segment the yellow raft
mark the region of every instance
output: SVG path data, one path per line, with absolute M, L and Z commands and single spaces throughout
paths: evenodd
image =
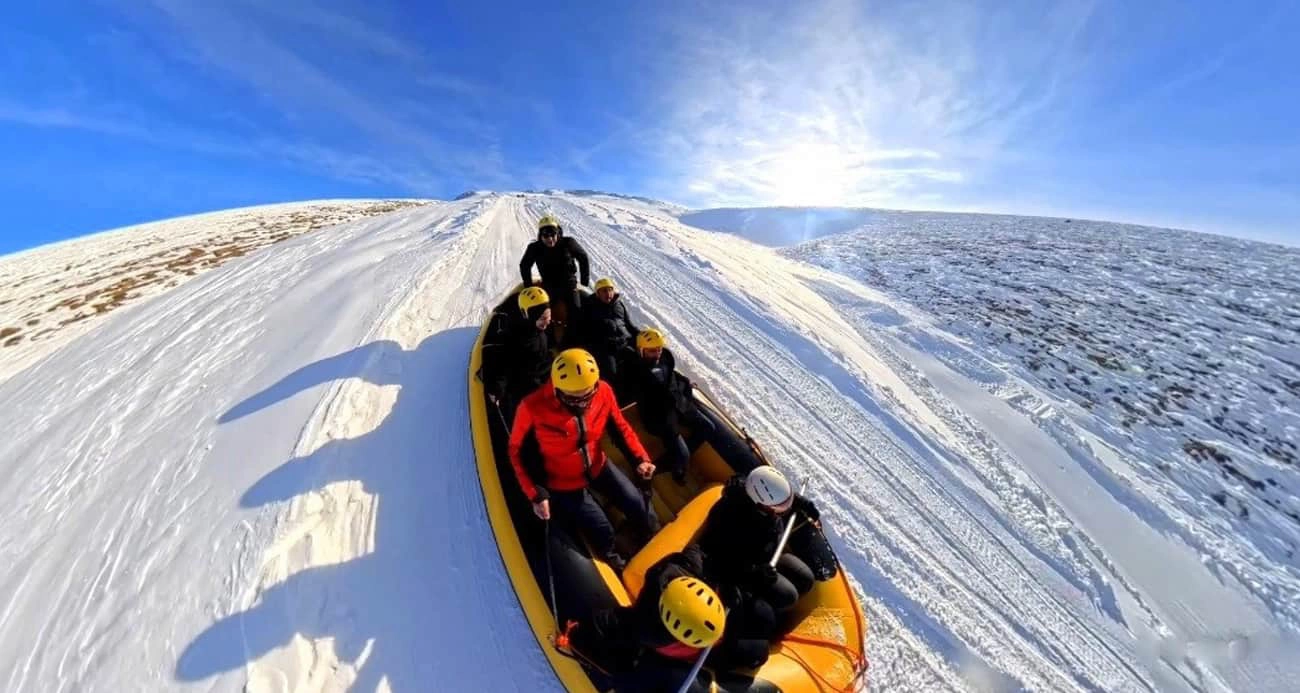
M 694 391 L 701 412 L 717 426 L 718 434 L 692 451 L 685 488 L 664 477 L 655 478 L 653 504 L 662 524 L 662 530 L 632 557 L 620 578 L 603 560 L 592 558 L 583 546 L 548 537 L 516 483 L 506 450 L 506 423 L 497 408 L 488 403 L 480 377 L 481 349 L 490 315 L 474 344 L 469 367 L 469 411 L 480 479 L 487 511 L 503 562 L 530 626 L 560 681 L 569 692 L 593 693 L 613 690 L 612 680 L 597 662 L 571 656 L 554 645 L 558 627 L 548 597 L 552 578 L 559 621 L 585 617 L 598 608 L 630 604 L 642 588 L 646 571 L 664 555 L 680 550 L 696 536 L 711 507 L 721 496 L 722 484 L 735 473 L 768 463 L 754 441 L 702 392 Z M 760 669 L 713 671 L 706 665 L 700 676 L 713 691 L 760 693 L 774 691 L 791 693 L 865 690 L 865 640 L 867 628 L 864 613 L 841 568 L 828 580 L 820 581 L 794 608 L 792 629 L 772 645 L 768 661 Z M 634 403 L 622 410 L 653 459 L 663 451 L 661 442 L 641 427 Z M 616 447 L 607 440 L 602 444 L 609 459 L 631 477 L 631 470 Z M 514 305 L 518 286 L 497 306 L 498 311 Z M 621 515 L 611 505 L 605 508 L 617 528 Z

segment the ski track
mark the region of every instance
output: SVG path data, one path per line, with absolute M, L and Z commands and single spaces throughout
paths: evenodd
M 1285 646 L 1266 638 L 1233 638 L 1228 601 L 1209 610 L 1204 630 L 1185 633 L 1195 605 L 1165 599 L 1149 573 L 1133 575 L 1113 532 L 1099 532 L 1043 478 L 1053 454 L 1071 461 L 1059 438 L 1035 440 L 1052 454 L 1025 460 L 1029 419 L 994 423 L 984 388 L 1001 386 L 1006 374 L 935 328 L 924 314 L 844 277 L 787 259 L 749 242 L 683 226 L 667 206 L 593 195 L 473 196 L 321 230 L 236 260 L 113 317 L 0 386 L 0 401 L 23 403 L 0 414 L 9 438 L 0 441 L 0 503 L 7 529 L 0 537 L 0 684 L 6 690 L 117 690 L 142 688 L 249 691 L 559 690 L 503 572 L 483 506 L 465 407 L 468 353 L 487 311 L 518 279 L 517 262 L 542 213 L 556 213 L 592 256 L 592 279 L 612 275 L 629 302 L 636 323 L 664 328 L 681 366 L 747 428 L 780 467 L 807 479 L 869 618 L 871 690 L 1262 690 L 1287 679 L 1234 669 L 1242 647 L 1282 662 Z M 1204 574 L 1199 596 L 1228 590 Z
M 878 461 L 868 472 L 894 471 L 893 490 L 908 489 L 892 507 L 938 509 L 932 498 L 916 492 L 929 483 L 953 512 L 945 517 L 937 512 L 925 527 L 947 527 L 952 538 L 926 539 L 922 551 L 939 559 L 930 567 L 910 556 L 907 560 L 970 590 L 969 597 L 983 603 L 985 622 L 1003 626 L 1007 632 L 994 636 L 985 624 L 963 623 L 963 615 L 943 615 L 940 635 L 984 652 L 1018 684 L 1034 689 L 1067 685 L 1053 676 L 1068 674 L 1074 686 L 1112 690 L 1124 688 L 1265 689 L 1284 685 L 1292 674 L 1287 667 L 1267 662 L 1268 657 L 1295 645 L 1293 640 L 1269 625 L 1257 602 L 1203 570 L 1184 547 L 1166 546 L 1140 523 L 1125 530 L 1123 509 L 1087 515 L 1075 501 L 1067 514 L 1058 501 L 1073 499 L 1070 475 L 1027 478 L 1023 470 L 1055 456 L 1072 463 L 1067 453 L 1046 440 L 1035 450 L 1022 445 L 1038 433 L 1030 422 L 1012 440 L 998 439 L 1011 429 L 986 417 L 973 422 L 959 411 L 973 402 L 951 407 L 960 390 L 928 394 L 935 407 L 948 407 L 951 426 L 969 431 L 954 441 L 950 430 L 911 436 L 886 411 L 899 412 L 917 426 L 925 426 L 931 411 L 917 411 L 907 397 L 889 389 L 882 394 L 893 406 L 881 409 L 873 396 L 853 396 L 861 384 L 815 361 L 845 361 L 832 348 L 811 346 L 789 332 L 818 336 L 832 326 L 824 321 L 793 327 L 809 309 L 804 296 L 788 299 L 794 310 L 779 305 L 782 295 L 795 296 L 801 287 L 789 277 L 827 279 L 824 272 L 783 262 L 744 242 L 685 232 L 641 217 L 582 203 L 582 208 L 625 236 L 640 236 L 661 247 L 680 242 L 679 263 L 740 290 L 717 293 L 749 328 L 768 335 L 789 353 L 766 356 L 761 348 L 740 348 L 726 369 L 752 391 L 765 377 L 740 375 L 736 364 L 768 363 L 775 366 L 794 355 L 805 369 L 828 379 L 840 394 L 859 400 L 889 442 L 873 442 L 854 451 L 852 441 L 836 456 L 833 445 L 816 444 L 795 416 L 762 412 L 759 417 L 803 434 L 780 453 L 793 463 L 802 451 L 817 451 L 818 478 L 836 478 L 828 462 L 839 456 L 840 478 L 850 478 L 856 460 Z M 683 347 L 705 363 L 722 353 L 714 344 L 696 354 L 694 344 L 710 327 L 665 311 L 658 319 L 673 333 L 690 335 Z M 899 311 L 877 302 L 858 334 L 905 322 Z M 635 285 L 631 299 L 648 290 L 647 304 L 667 305 L 654 292 L 653 270 L 642 261 L 635 271 L 650 281 Z M 899 525 L 897 519 L 863 514 L 844 525 L 855 529 Z M 1188 580 L 1166 598 L 1163 575 L 1175 564 Z M 1014 595 L 1023 602 L 1012 606 L 988 597 L 984 577 L 995 574 L 998 596 Z M 858 425 L 806 406 L 805 411 L 842 430 L 855 430 Z M 974 483 L 945 470 L 964 467 L 961 457 L 981 463 Z M 763 324 L 768 318 L 739 302 L 747 295 L 787 325 Z M 713 332 L 736 341 L 742 328 L 714 319 Z M 676 286 L 687 280 L 669 264 L 658 286 Z M 884 501 L 879 488 L 847 495 L 835 507 L 853 507 L 849 495 Z M 957 645 L 948 650 L 951 665 L 969 668 L 968 654 Z M 1225 656 L 1225 647 L 1256 647 L 1264 656 L 1251 661 L 1240 652 Z M 889 576 L 902 592 L 915 593 L 906 576 Z M 918 477 L 899 476 L 900 462 L 910 462 Z M 954 455 L 937 455 L 929 448 L 947 443 Z M 993 504 L 972 503 L 996 488 Z M 903 348 L 877 341 L 877 354 Z M 830 396 L 812 395 L 806 404 L 834 401 Z M 678 306 L 697 302 L 687 293 L 678 295 Z M 887 562 L 873 551 L 869 554 L 882 572 Z M 884 538 L 901 552 L 911 552 L 895 538 Z M 1126 608 L 1144 623 L 1126 623 Z M 947 555 L 933 547 L 947 543 L 954 553 Z M 897 460 L 880 454 L 892 444 Z M 953 570 L 965 564 L 973 568 L 967 575 Z M 1041 481 L 1057 482 L 1046 491 L 1038 487 Z M 1054 671 L 1038 670 L 1044 658 Z M 1135 644 L 1130 628 L 1143 635 Z M 980 679 L 978 665 L 968 678 Z M 1127 590 L 1116 595 L 1112 582 Z M 792 387 L 794 378 L 776 387 Z
M 873 679 L 882 689 L 915 687 L 914 672 L 923 671 L 961 687 L 952 669 L 968 669 L 973 679 L 1002 667 L 1018 685 L 1035 689 L 1076 687 L 1114 690 L 1149 686 L 1131 666 L 1131 649 L 1092 616 L 1090 603 L 1073 595 L 988 513 L 976 514 L 980 505 L 962 485 L 935 475 L 937 462 L 929 454 L 902 446 L 882 421 L 853 406 L 827 382 L 808 378 L 808 366 L 784 346 L 791 338 L 754 311 L 728 299 L 716 276 L 681 260 L 662 257 L 634 235 L 649 239 L 650 244 L 671 243 L 669 233 L 644 226 L 629 234 L 637 219 L 626 219 L 618 233 L 573 221 L 598 265 L 612 267 L 628 291 L 629 300 L 667 331 L 686 365 L 704 375 L 727 408 L 736 412 L 779 464 L 826 481 L 813 493 L 829 510 L 831 525 L 844 535 L 841 549 L 854 572 L 877 577 L 862 591 L 874 623 L 894 613 L 932 652 L 912 652 L 914 663 L 898 680 Z M 740 255 L 734 242 L 718 249 L 719 254 Z M 883 586 L 894 592 L 893 600 L 878 602 Z M 762 272 L 771 261 L 763 258 L 751 269 Z

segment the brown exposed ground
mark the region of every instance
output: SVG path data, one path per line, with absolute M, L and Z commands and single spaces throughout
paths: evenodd
M 127 230 L 118 238 L 96 237 L 75 241 L 62 248 L 38 249 L 28 257 L 0 258 L 0 367 L 0 378 L 20 367 L 4 355 L 15 347 L 31 347 L 33 342 L 51 339 L 65 327 L 98 319 L 133 301 L 162 293 L 201 273 L 281 241 L 349 221 L 390 213 L 425 203 L 395 200 L 328 203 L 301 205 L 293 209 L 238 210 L 209 216 L 208 220 L 179 219 Z M 27 360 L 16 356 L 15 362 Z

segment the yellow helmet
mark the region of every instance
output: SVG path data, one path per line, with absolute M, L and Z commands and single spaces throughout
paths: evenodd
M 544 289 L 537 287 L 529 287 L 522 290 L 518 296 L 518 305 L 521 311 L 526 315 L 529 310 L 537 306 L 549 304 L 550 301 L 549 296 Z
M 725 613 L 720 599 L 713 589 L 699 579 L 690 577 L 677 577 L 666 585 L 659 599 L 659 615 L 664 626 L 679 642 L 692 647 L 702 648 L 714 645 L 722 635 L 725 624 Z
M 539 232 L 546 227 L 554 227 L 558 229 L 561 228 L 561 224 L 557 218 L 551 214 L 547 214 L 540 219 L 537 224 L 537 228 Z
M 646 328 L 637 335 L 636 340 L 636 347 L 638 350 L 659 348 L 663 348 L 666 344 L 666 340 L 663 334 L 658 329 L 652 328 Z
M 551 371 L 551 380 L 557 390 L 567 394 L 582 393 L 596 386 L 600 378 L 598 366 L 593 356 L 585 350 L 578 348 L 572 348 L 563 351 L 554 359 Z
M 594 286 L 594 291 L 598 291 L 604 288 L 616 289 L 613 279 L 606 277 L 597 280 Z

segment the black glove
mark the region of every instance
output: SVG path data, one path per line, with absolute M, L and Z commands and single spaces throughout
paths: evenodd
M 820 520 L 820 513 L 815 504 L 810 500 L 805 497 L 796 495 L 792 505 L 793 509 L 807 517 L 811 521 L 815 523 Z
M 770 586 L 776 582 L 778 575 L 776 569 L 766 563 L 762 563 L 750 567 L 746 572 L 750 583 L 757 588 L 765 588 Z
M 729 608 L 734 609 L 741 603 L 743 596 L 741 590 L 737 587 L 733 585 L 721 585 L 717 590 L 719 597 L 724 605 Z

